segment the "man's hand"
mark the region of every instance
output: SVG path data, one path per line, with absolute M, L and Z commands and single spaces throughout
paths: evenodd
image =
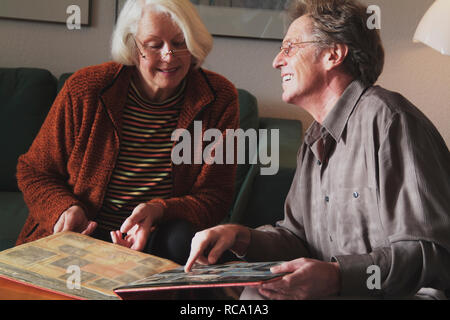
M 84 211 L 80 206 L 73 206 L 63 212 L 58 220 L 54 226 L 53 230 L 54 234 L 65 231 L 72 231 L 84 234 L 89 235 L 94 231 L 97 226 L 96 222 L 88 220 Z
M 221 225 L 196 233 L 192 241 L 190 255 L 185 266 L 185 272 L 189 272 L 195 262 L 202 264 L 215 264 L 226 250 L 230 249 L 239 255 L 244 255 L 250 242 L 250 231 L 248 228 L 238 225 L 228 224 L 230 225 Z
M 330 263 L 312 259 L 300 258 L 271 268 L 271 273 L 278 273 L 291 272 L 276 281 L 265 283 L 259 287 L 259 293 L 264 296 L 270 299 L 279 300 L 309 299 L 314 299 L 337 295 L 340 290 L 340 273 L 338 263 Z
M 134 250 L 141 251 L 144 249 L 150 234 L 155 228 L 157 223 L 163 215 L 164 210 L 161 204 L 154 203 L 141 203 L 134 209 L 132 213 L 124 222 L 119 230 L 110 232 L 113 243 L 128 247 Z M 125 238 L 122 238 L 122 233 L 126 234 Z

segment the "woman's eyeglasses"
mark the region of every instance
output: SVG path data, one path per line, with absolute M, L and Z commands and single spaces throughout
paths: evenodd
M 160 57 L 164 58 L 168 56 L 169 55 L 171 55 L 175 57 L 187 56 L 191 54 L 189 50 L 190 49 L 185 48 L 181 49 L 173 49 L 165 51 L 161 48 L 156 48 L 149 46 L 142 45 L 134 36 L 133 38 L 140 55 L 145 59 L 149 57 L 156 57 L 156 58 Z M 141 44 L 142 49 L 140 49 L 138 43 Z

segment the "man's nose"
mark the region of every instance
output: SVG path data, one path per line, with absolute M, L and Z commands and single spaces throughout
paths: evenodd
M 280 51 L 275 57 L 272 64 L 273 68 L 277 69 L 285 65 L 286 63 L 284 57 L 282 53 L 282 51 Z

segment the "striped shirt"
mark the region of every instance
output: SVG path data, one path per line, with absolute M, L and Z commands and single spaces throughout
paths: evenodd
M 171 151 L 173 143 L 171 139 L 172 132 L 176 129 L 180 109 L 183 101 L 185 82 L 175 96 L 161 103 L 155 103 L 145 100 L 136 88 L 135 84 L 131 82 L 126 104 L 123 112 L 122 127 L 122 138 L 118 158 L 106 192 L 102 208 L 97 218 L 98 228 L 109 231 L 118 230 L 124 221 L 138 204 L 147 202 L 155 198 L 167 198 L 171 195 L 172 189 L 171 164 Z

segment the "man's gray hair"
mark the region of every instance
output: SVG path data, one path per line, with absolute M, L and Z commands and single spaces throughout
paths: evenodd
M 315 40 L 320 42 L 317 46 L 320 48 L 326 48 L 338 43 L 344 44 L 348 46 L 349 51 L 344 63 L 344 67 L 347 72 L 356 79 L 359 79 L 367 85 L 373 85 L 377 80 L 383 70 L 384 62 L 384 51 L 379 32 L 377 29 L 368 29 L 367 22 L 369 16 L 367 12 L 367 7 L 355 0 L 293 0 L 288 12 L 291 21 L 306 15 L 312 19 L 312 35 Z

